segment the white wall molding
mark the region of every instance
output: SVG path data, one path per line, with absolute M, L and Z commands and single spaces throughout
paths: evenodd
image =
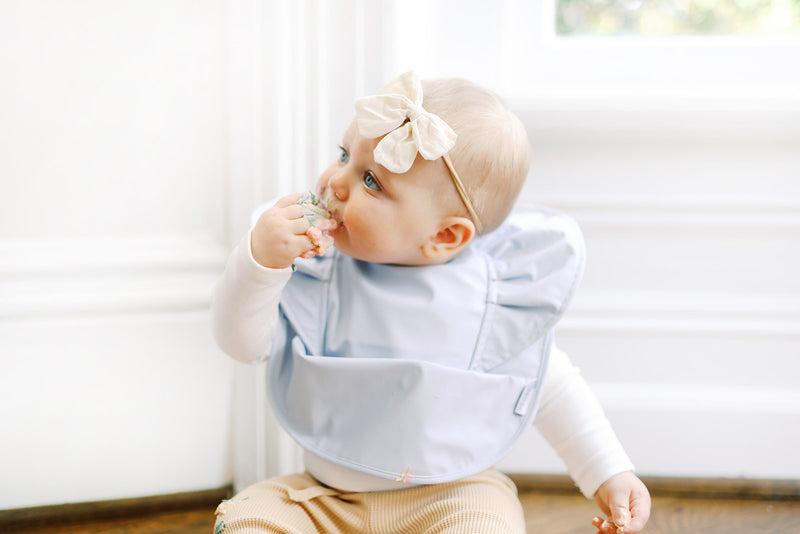
M 742 477 L 792 479 L 800 477 L 800 462 L 795 455 L 794 426 L 800 417 L 800 395 L 795 388 L 662 385 L 641 384 L 599 383 L 591 386 L 639 473 L 655 476 L 671 476 L 737 478 Z M 535 430 L 531 430 L 511 454 L 498 467 L 512 473 L 565 473 L 564 465 Z M 724 447 L 707 448 L 707 443 L 721 443 Z
M 23 319 L 92 314 L 141 313 L 206 309 L 209 305 L 211 284 L 224 264 L 226 252 L 211 236 L 193 236 L 138 236 L 111 238 L 107 237 L 62 239 L 50 242 L 39 240 L 0 243 L 0 318 Z
M 800 140 L 800 98 L 796 93 L 767 97 L 762 94 L 744 95 L 731 95 L 724 91 L 720 97 L 718 89 L 705 96 L 694 93 L 683 96 L 671 96 L 648 92 L 635 95 L 571 93 L 561 90 L 557 96 L 545 95 L 509 99 L 509 104 L 528 126 L 529 135 L 534 143 L 568 139 L 583 140 L 606 144 L 623 141 L 628 143 L 665 142 L 669 141 L 707 143 L 734 142 L 738 143 L 793 142 Z
M 681 230 L 695 232 L 699 230 L 764 231 L 800 232 L 800 202 L 792 198 L 753 198 L 689 197 L 667 197 L 654 194 L 648 197 L 596 196 L 582 198 L 578 196 L 566 197 L 545 196 L 537 200 L 543 204 L 555 207 L 575 217 L 584 225 L 607 228 L 643 228 L 672 231 Z
M 659 413 L 674 411 L 693 412 L 713 412 L 719 414 L 746 414 L 750 415 L 791 414 L 800 417 L 800 391 L 790 388 L 773 388 L 738 386 L 700 386 L 648 384 L 610 384 L 598 383 L 591 387 L 607 411 L 632 411 Z
M 800 337 L 800 302 L 795 295 L 777 295 L 768 293 L 743 295 L 735 294 L 658 291 L 654 290 L 637 292 L 609 291 L 587 289 L 580 291 L 569 311 L 557 328 L 560 333 L 578 336 L 586 334 L 612 336 L 670 334 L 692 338 L 699 336 L 719 337 L 723 336 L 752 337 L 775 336 L 794 338 Z
M 211 236 L 199 235 L 170 235 L 66 238 L 53 241 L 42 240 L 0 241 L 0 274 L 12 277 L 62 276 L 66 274 L 83 274 L 126 271 L 147 271 L 212 270 L 217 268 L 226 256 L 226 249 Z

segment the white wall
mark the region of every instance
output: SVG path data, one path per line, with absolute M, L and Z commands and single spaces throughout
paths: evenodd
M 231 482 L 230 429 L 231 365 L 214 348 L 207 322 L 208 292 L 226 257 L 228 218 L 228 6 L 222 1 L 135 2 L 8 0 L 0 3 L 0 305 L 0 508 L 158 494 L 220 487 Z
M 310 186 L 335 149 L 354 100 L 410 66 L 424 75 L 460 75 L 476 79 L 507 95 L 528 126 L 537 156 L 524 198 L 563 207 L 580 221 L 587 237 L 589 264 L 582 290 L 558 334 L 560 343 L 583 368 L 642 473 L 694 476 L 800 477 L 800 464 L 791 448 L 800 436 L 800 314 L 798 292 L 800 209 L 797 73 L 770 82 L 770 65 L 792 45 L 761 46 L 760 84 L 743 87 L 744 74 L 729 70 L 716 77 L 694 64 L 685 71 L 705 74 L 680 81 L 682 55 L 651 45 L 639 47 L 644 58 L 660 58 L 672 84 L 640 74 L 625 78 L 627 54 L 604 46 L 603 70 L 576 47 L 533 38 L 545 17 L 528 2 L 508 0 L 491 11 L 477 1 L 353 0 L 220 0 L 155 2 L 73 2 L 8 0 L 0 4 L 0 373 L 0 480 L 0 508 L 166 493 L 244 483 L 299 467 L 296 449 L 277 429 L 263 403 L 263 368 L 233 365 L 213 345 L 207 323 L 208 294 L 230 248 L 246 228 L 250 210 L 264 199 Z M 532 433 L 503 467 L 518 472 L 561 472 L 561 465 Z M 707 65 L 714 55 L 706 49 L 700 56 Z
M 629 110 L 621 98 L 597 103 L 590 116 L 577 117 L 572 101 L 516 101 L 530 128 L 538 154 L 525 198 L 550 203 L 576 216 L 587 239 L 588 263 L 584 281 L 572 308 L 557 331 L 560 345 L 572 356 L 594 388 L 640 472 L 650 475 L 701 477 L 800 478 L 800 463 L 794 445 L 800 436 L 800 287 L 794 274 L 800 267 L 800 184 L 800 115 L 795 102 L 786 102 L 786 109 L 743 112 L 744 100 L 720 112 L 707 110 L 707 102 L 682 99 L 654 99 L 647 109 Z M 533 434 L 504 466 L 511 470 L 560 471 L 560 464 L 544 452 L 539 459 L 524 450 L 546 451 L 538 437 Z M 566 124 L 553 134 L 555 123 Z
M 490 11 L 479 1 L 442 0 L 424 4 L 429 15 L 418 25 L 411 24 L 423 2 L 396 2 L 400 28 L 395 56 L 399 71 L 418 64 L 428 75 L 459 75 L 476 79 L 506 95 L 525 123 L 534 146 L 534 163 L 521 200 L 549 204 L 572 214 L 584 229 L 589 259 L 583 284 L 570 311 L 556 332 L 559 344 L 581 368 L 600 399 L 640 473 L 652 476 L 800 478 L 800 463 L 795 446 L 800 437 L 800 247 L 800 72 L 788 68 L 800 50 L 800 39 L 558 39 L 553 35 L 551 3 L 507 0 Z M 564 473 L 564 467 L 534 431 L 500 467 L 515 472 Z
M 383 2 L 305 0 L 227 0 L 130 2 L 11 0 L 0 3 L 0 321 L 0 417 L 4 430 L 0 446 L 0 508 L 159 494 L 219 487 L 235 480 L 240 485 L 297 464 L 296 448 L 280 433 L 264 403 L 263 368 L 235 364 L 219 352 L 210 336 L 207 313 L 211 287 L 221 271 L 228 253 L 247 228 L 251 211 L 264 200 L 312 186 L 320 170 L 334 157 L 341 134 L 352 116 L 352 99 L 387 78 L 380 68 L 382 27 L 366 23 L 380 20 Z

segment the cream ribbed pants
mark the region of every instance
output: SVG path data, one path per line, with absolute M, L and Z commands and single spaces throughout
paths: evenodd
M 249 487 L 218 506 L 215 534 L 260 534 L 271 533 L 294 534 L 332 533 L 407 534 L 524 534 L 525 528 L 523 513 L 513 481 L 495 470 L 488 470 L 474 476 L 448 483 L 419 486 L 403 490 L 361 493 L 345 493 L 322 485 L 306 473 L 273 478 Z

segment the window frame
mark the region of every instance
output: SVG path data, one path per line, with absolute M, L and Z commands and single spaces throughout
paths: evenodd
M 503 3 L 505 24 L 504 33 L 508 77 L 506 81 L 514 96 L 564 94 L 610 96 L 639 99 L 648 95 L 655 97 L 676 97 L 723 94 L 741 99 L 770 97 L 795 100 L 800 92 L 800 69 L 792 69 L 800 52 L 800 35 L 761 36 L 560 36 L 556 34 L 555 12 L 557 0 L 534 2 L 527 0 L 507 0 Z M 528 65 L 528 68 L 509 68 L 515 63 Z M 523 27 L 520 20 L 531 20 L 531 25 Z

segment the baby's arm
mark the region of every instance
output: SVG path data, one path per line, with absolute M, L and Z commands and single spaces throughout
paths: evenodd
M 281 293 L 292 273 L 289 268 L 273 269 L 260 263 L 254 256 L 257 248 L 262 261 L 272 264 L 274 259 L 266 258 L 271 253 L 268 244 L 261 242 L 257 245 L 256 240 L 270 239 L 275 229 L 266 228 L 275 218 L 288 211 L 290 216 L 299 211 L 302 219 L 302 209 L 293 203 L 300 195 L 293 195 L 282 200 L 259 216 L 252 230 L 248 232 L 229 257 L 224 273 L 214 288 L 211 308 L 214 337 L 222 350 L 232 357 L 243 362 L 254 363 L 267 360 L 278 317 L 278 305 Z M 299 235 L 300 240 L 305 240 L 302 245 L 294 249 L 313 246 L 305 235 Z M 308 228 L 308 223 L 301 221 L 297 224 L 291 223 L 300 231 Z M 278 220 L 275 224 L 278 228 L 289 224 Z M 274 248 L 280 252 L 286 247 L 282 245 Z M 285 237 L 288 243 L 295 240 Z M 294 257 L 287 260 L 290 266 Z M 273 263 L 280 265 L 280 260 Z M 278 235 L 275 239 L 283 239 Z M 295 245 L 287 244 L 289 248 Z
M 323 254 L 334 240 L 325 233 L 339 226 L 335 216 L 326 210 L 324 200 L 310 193 L 285 196 L 267 208 L 259 208 L 254 216 L 252 229 L 232 253 L 223 276 L 215 288 L 212 301 L 212 316 L 215 338 L 222 349 L 235 359 L 246 362 L 259 362 L 267 359 L 278 316 L 278 304 L 282 290 L 291 275 L 289 268 L 297 257 L 309 258 L 317 254 Z
M 278 317 L 278 304 L 282 290 L 291 275 L 291 269 L 274 270 L 262 267 L 253 259 L 250 246 L 251 234 L 249 231 L 230 256 L 222 276 L 214 287 L 211 307 L 213 331 L 217 343 L 226 354 L 244 363 L 257 363 L 268 358 Z
M 564 461 L 570 474 L 586 497 L 595 497 L 604 512 L 617 512 L 614 518 L 618 520 L 621 509 L 611 510 L 620 506 L 616 501 L 625 489 L 629 489 L 639 497 L 636 503 L 630 502 L 626 508 L 632 517 L 624 530 L 626 534 L 639 532 L 649 517 L 650 503 L 646 488 L 632 472 L 633 467 L 594 394 L 565 354 L 554 346 L 543 386 L 542 400 L 534 424 L 548 442 Z M 602 521 L 594 525 L 604 534 L 616 534 L 616 528 L 609 523 L 603 525 Z M 613 494 L 615 500 L 609 501 Z

